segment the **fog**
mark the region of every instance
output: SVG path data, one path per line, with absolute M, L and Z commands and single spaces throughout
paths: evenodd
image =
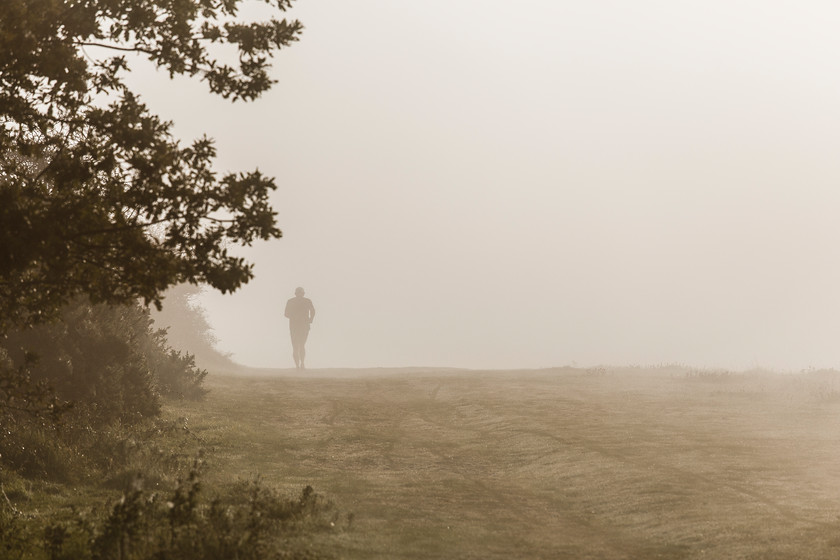
M 565 365 L 682 363 L 700 367 L 795 369 L 840 366 L 840 221 L 840 103 L 840 7 L 828 2 L 748 1 L 667 2 L 434 0 L 427 2 L 300 0 L 288 14 L 306 25 L 301 42 L 279 54 L 272 70 L 279 83 L 258 102 L 233 104 L 211 96 L 203 85 L 139 69 L 134 76 L 150 108 L 175 123 L 174 131 L 186 141 L 205 133 L 217 140 L 219 171 L 260 169 L 280 184 L 273 199 L 284 238 L 239 251 L 256 264 L 256 279 L 232 296 L 208 292 L 200 298 L 222 350 L 249 367 L 293 366 L 284 304 L 301 285 L 318 310 L 307 345 L 309 367 L 442 366 L 481 368 L 526 368 Z

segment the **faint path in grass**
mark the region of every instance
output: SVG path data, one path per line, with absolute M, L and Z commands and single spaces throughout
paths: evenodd
M 549 438 L 563 445 L 573 445 L 581 447 L 622 463 L 626 463 L 638 469 L 653 470 L 657 472 L 657 478 L 679 480 L 682 484 L 697 488 L 706 487 L 708 492 L 718 492 L 722 489 L 728 490 L 765 505 L 775 510 L 779 517 L 795 522 L 810 524 L 832 530 L 836 530 L 840 527 L 836 520 L 826 521 L 797 514 L 795 510 L 775 500 L 770 496 L 758 492 L 743 484 L 728 483 L 725 477 L 712 477 L 694 472 L 690 469 L 677 467 L 658 459 L 649 457 L 641 460 L 634 456 L 620 451 L 613 451 L 598 444 L 578 438 L 572 442 L 565 438 L 535 430 L 520 430 L 523 435 Z
M 831 558 L 840 556 L 840 475 L 837 442 L 840 431 L 840 404 L 816 399 L 808 384 L 794 378 L 742 376 L 719 382 L 698 383 L 681 372 L 635 370 L 594 376 L 580 370 L 488 372 L 414 370 L 314 371 L 301 378 L 278 371 L 243 377 L 210 375 L 208 401 L 190 406 L 191 423 L 215 448 L 216 476 L 227 478 L 255 473 L 295 494 L 306 483 L 335 500 L 341 510 L 356 514 L 352 530 L 335 531 L 313 545 L 345 558 Z

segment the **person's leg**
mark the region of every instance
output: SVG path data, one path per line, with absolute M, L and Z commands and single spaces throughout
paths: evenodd
M 291 341 L 293 349 L 293 357 L 295 364 L 295 368 L 300 368 L 301 364 L 300 347 L 301 347 L 299 334 L 295 329 L 291 329 Z
M 305 346 L 308 336 L 309 328 L 308 330 L 308 326 L 301 334 L 299 340 L 299 347 L 298 354 L 300 358 L 300 368 L 305 370 L 305 362 L 304 364 L 306 353 Z

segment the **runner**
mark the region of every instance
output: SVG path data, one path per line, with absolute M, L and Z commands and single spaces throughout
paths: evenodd
M 285 315 L 289 320 L 291 339 L 295 364 L 297 369 L 305 369 L 305 344 L 307 340 L 311 324 L 315 315 L 315 310 L 311 300 L 304 297 L 305 291 L 301 286 L 295 289 L 295 296 L 287 301 L 285 309 Z

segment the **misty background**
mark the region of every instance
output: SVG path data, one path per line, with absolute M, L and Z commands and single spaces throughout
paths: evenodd
M 840 226 L 837 219 L 840 176 L 840 6 L 827 2 L 749 1 L 666 2 L 433 0 L 426 2 L 299 0 L 289 14 L 306 26 L 301 42 L 274 59 L 275 87 L 254 104 L 233 104 L 209 95 L 204 84 L 173 80 L 142 65 L 130 76 L 152 111 L 175 122 L 174 133 L 186 141 L 205 134 L 217 140 L 219 171 L 259 168 L 281 186 L 272 198 L 285 239 L 237 251 L 256 264 L 256 279 L 232 296 L 207 291 L 198 298 L 223 352 L 248 367 L 290 367 L 292 362 L 284 304 L 302 285 L 318 311 L 307 345 L 309 367 L 435 366 L 506 368 L 566 365 L 682 363 L 702 367 L 797 369 L 840 366 Z

